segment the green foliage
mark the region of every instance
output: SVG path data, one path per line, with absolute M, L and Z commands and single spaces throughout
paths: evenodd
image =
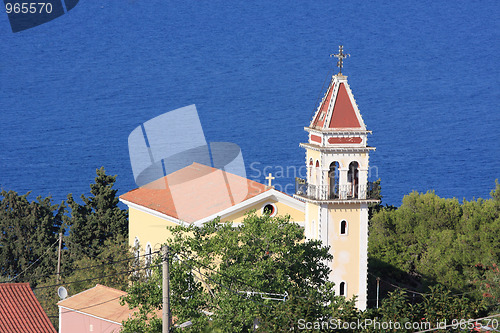
M 127 211 L 117 208 L 118 200 L 115 190 L 111 189 L 117 177 L 107 176 L 103 168 L 97 171 L 96 183 L 90 185 L 93 197 L 87 198 L 82 194 L 83 206 L 76 203 L 70 194 L 68 201 L 71 217 L 66 216 L 66 207 L 64 202 L 58 205 L 52 204 L 51 199 L 38 197 L 35 201 L 30 202 L 27 198 L 29 194 L 20 195 L 12 191 L 1 191 L 0 207 L 0 281 L 29 282 L 33 288 L 90 279 L 98 276 L 111 275 L 103 280 L 94 280 L 67 285 L 69 292 L 73 294 L 101 283 L 123 290 L 128 284 L 128 275 L 117 272 L 126 271 L 130 264 L 129 260 L 112 265 L 106 263 L 130 257 L 127 241 Z M 57 328 L 57 299 L 56 287 L 35 289 L 35 294 Z M 59 232 L 64 232 L 66 228 L 70 228 L 70 237 L 63 237 L 61 270 L 63 273 L 60 280 L 56 278 L 58 241 Z M 84 267 L 101 265 L 89 270 Z
M 63 215 L 65 211 L 64 203 L 57 205 L 52 204 L 50 197 L 45 198 L 37 197 L 36 201 L 29 202 L 27 198 L 29 194 L 19 195 L 13 191 L 1 191 L 2 200 L 0 202 L 0 263 L 0 276 L 7 280 L 15 278 L 15 282 L 30 282 L 31 286 L 35 286 L 39 281 L 36 276 L 54 273 L 57 261 L 57 246 L 58 234 L 63 228 Z
M 500 260 L 500 186 L 497 182 L 495 191 L 491 192 L 492 198 L 488 200 L 481 199 L 460 203 L 455 199 L 441 199 L 432 192 L 421 194 L 414 192 L 404 197 L 402 206 L 397 209 L 384 208 L 374 214 L 370 224 L 369 254 L 370 260 L 370 271 L 374 272 L 384 280 L 392 281 L 399 285 L 414 282 L 409 288 L 427 292 L 428 287 L 438 283 L 455 292 L 470 292 L 475 300 L 482 300 L 491 305 L 497 298 L 492 295 L 497 295 L 500 288 L 498 284 L 498 272 L 494 269 Z M 490 267 L 485 270 L 478 269 L 478 267 Z M 490 292 L 486 291 L 486 286 L 490 286 Z
M 357 314 L 352 302 L 346 302 L 342 297 L 334 297 L 332 284 L 327 282 L 329 270 L 325 262 L 331 259 L 327 249 L 318 241 L 306 241 L 302 229 L 296 224 L 289 221 L 289 217 L 259 217 L 253 213 L 246 216 L 242 224 L 222 223 L 217 219 L 200 227 L 194 226 L 172 228 L 173 238 L 168 241 L 171 253 L 176 256 L 171 265 L 171 301 L 172 313 L 178 324 L 190 320 L 193 324 L 189 331 L 197 332 L 207 327 L 222 332 L 252 332 L 254 320 L 260 321 L 259 331 L 266 332 L 288 331 L 297 325 L 296 319 L 316 320 L 344 307 Z M 140 307 L 139 316 L 124 323 L 124 332 L 154 332 L 159 322 L 152 316 L 153 311 L 161 309 L 161 274 L 158 268 L 150 280 L 131 284 L 126 301 L 130 307 Z M 287 301 L 269 300 L 258 294 L 247 294 L 247 291 L 284 295 L 288 293 Z
M 73 267 L 68 274 L 63 274 L 64 281 L 82 281 L 70 284 L 68 290 L 71 294 L 75 294 L 87 289 L 94 287 L 98 283 L 117 289 L 124 290 L 128 287 L 129 281 L 129 272 L 133 270 L 134 260 L 130 260 L 132 255 L 127 243 L 128 239 L 119 235 L 114 238 L 109 238 L 104 241 L 104 245 L 100 253 L 95 257 L 83 256 L 73 263 Z M 103 277 L 97 280 L 93 278 L 97 277 Z
M 95 179 L 95 183 L 90 185 L 92 197 L 87 197 L 82 194 L 81 199 L 85 205 L 79 205 L 69 193 L 67 203 L 71 210 L 71 216 L 69 220 L 70 231 L 70 235 L 67 242 L 69 253 L 72 259 L 80 258 L 83 254 L 92 257 L 96 257 L 104 247 L 104 243 L 108 239 L 119 236 L 128 237 L 127 232 L 128 232 L 127 211 L 120 209 L 117 205 L 119 200 L 116 194 L 117 190 L 112 189 L 117 176 L 112 176 L 106 175 L 103 167 L 96 170 L 97 176 Z

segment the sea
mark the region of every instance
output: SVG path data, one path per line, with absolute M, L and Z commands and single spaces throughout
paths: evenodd
M 136 187 L 129 154 L 128 137 L 133 130 L 149 120 L 173 110 L 195 104 L 206 142 L 230 142 L 240 146 L 248 178 L 265 183 L 268 172 L 273 174 L 275 188 L 293 194 L 295 177 L 304 176 L 305 150 L 298 145 L 308 139 L 305 131 L 333 73 L 337 71 L 335 58 L 330 57 L 342 45 L 350 57 L 344 60 L 343 68 L 367 128 L 372 131 L 367 143 L 377 149 L 370 154 L 370 181 L 381 179 L 383 204 L 401 205 L 403 197 L 413 191 L 433 191 L 441 197 L 462 199 L 488 198 L 500 174 L 500 113 L 499 107 L 500 1 L 408 1 L 270 1 L 84 0 L 62 16 L 33 28 L 13 33 L 7 15 L 0 9 L 0 188 L 24 194 L 30 192 L 29 200 L 50 195 L 55 203 L 61 203 L 70 192 L 76 197 L 88 195 L 97 170 L 103 165 L 108 174 L 117 176 L 115 187 L 120 195 Z

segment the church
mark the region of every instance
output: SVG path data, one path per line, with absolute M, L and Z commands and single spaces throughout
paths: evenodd
M 248 211 L 255 210 L 257 214 L 290 215 L 290 219 L 304 228 L 306 239 L 320 239 L 324 245 L 329 247 L 332 255 L 330 280 L 335 283 L 335 293 L 349 298 L 357 296 L 356 307 L 365 311 L 367 302 L 367 288 L 368 206 L 379 201 L 374 197 L 373 184 L 368 182 L 369 153 L 376 149 L 367 145 L 367 138 L 371 131 L 367 130 L 345 75 L 342 74 L 343 59 L 347 56 L 340 45 L 339 53 L 334 55 L 338 60 L 339 73 L 332 76 L 330 83 L 310 123 L 304 128 L 308 135 L 308 141 L 299 145 L 305 149 L 306 179 L 296 179 L 295 195 L 291 196 L 273 188 L 269 176 L 269 184 L 265 185 L 227 171 L 195 162 L 150 183 L 121 195 L 120 200 L 129 208 L 129 246 L 140 246 L 145 255 L 158 249 L 171 236 L 166 227 L 180 225 L 201 225 L 219 216 L 221 222 L 230 221 L 236 224 L 241 222 Z

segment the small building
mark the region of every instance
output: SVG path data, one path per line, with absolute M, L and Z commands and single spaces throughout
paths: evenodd
M 128 293 L 123 291 L 97 284 L 96 286 L 58 302 L 59 312 L 59 333 L 77 333 L 98 332 L 103 333 L 120 332 L 123 321 L 131 317 L 135 310 L 131 310 L 126 306 L 120 305 L 120 299 Z
M 2 283 L 0 286 L 0 332 L 5 333 L 17 332 L 30 333 L 55 333 L 56 331 L 40 304 L 36 298 L 28 283 Z

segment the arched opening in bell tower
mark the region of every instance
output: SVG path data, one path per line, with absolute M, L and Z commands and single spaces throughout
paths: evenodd
M 348 194 L 347 192 L 348 197 L 354 198 L 358 198 L 359 177 L 358 173 L 359 169 L 359 165 L 358 162 L 354 161 L 349 164 L 348 175 L 347 174 L 348 182 Z
M 330 164 L 329 169 L 328 175 L 329 179 L 329 199 L 333 199 L 338 198 L 339 190 L 339 163 L 335 161 Z

